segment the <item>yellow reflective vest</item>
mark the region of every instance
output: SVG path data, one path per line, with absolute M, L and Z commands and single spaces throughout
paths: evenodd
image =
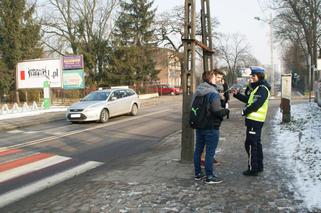
M 263 122 L 265 121 L 268 109 L 268 103 L 270 95 L 270 91 L 269 90 L 266 86 L 262 85 L 258 85 L 250 94 L 250 96 L 248 102 L 248 106 L 254 103 L 254 95 L 260 86 L 265 87 L 265 88 L 268 92 L 268 96 L 263 105 L 255 112 L 253 112 L 247 115 L 246 118 L 252 120 L 256 121 Z

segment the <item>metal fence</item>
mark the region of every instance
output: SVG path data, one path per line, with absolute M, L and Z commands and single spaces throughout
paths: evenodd
M 22 106 L 24 102 L 30 105 L 34 102 L 41 104 L 43 101 L 43 89 L 29 89 L 27 90 L 22 90 L 12 91 L 5 93 L 0 91 L 0 108 L 5 104 L 12 106 L 15 102 Z M 51 89 L 51 102 L 55 105 L 68 105 L 71 103 L 78 101 L 85 96 L 91 92 L 96 90 L 100 88 L 94 87 L 84 89 L 74 90 L 55 89 Z M 154 82 L 145 82 L 138 85 L 128 86 L 137 92 L 138 95 L 142 94 L 157 93 L 159 85 Z

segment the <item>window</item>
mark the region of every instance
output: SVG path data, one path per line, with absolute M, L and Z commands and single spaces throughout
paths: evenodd
M 135 94 L 134 91 L 130 90 L 126 90 L 127 96 L 131 96 Z
M 121 90 L 117 92 L 119 92 L 119 97 L 122 98 L 126 97 L 127 95 L 125 90 Z
M 117 99 L 118 99 L 116 92 L 118 91 L 116 91 L 112 93 L 110 97 L 109 101 L 113 101 Z
M 82 99 L 84 101 L 102 101 L 106 100 L 109 94 L 108 92 L 93 92 L 89 94 Z

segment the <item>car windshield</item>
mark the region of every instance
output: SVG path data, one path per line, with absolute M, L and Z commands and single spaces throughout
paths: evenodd
M 108 97 L 110 93 L 108 92 L 93 92 L 89 94 L 82 99 L 82 101 L 103 101 L 107 100 L 107 96 Z

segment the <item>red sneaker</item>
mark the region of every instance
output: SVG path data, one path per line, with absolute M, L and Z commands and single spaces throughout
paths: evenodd
M 203 168 L 204 170 L 205 166 L 205 161 L 203 160 L 201 160 L 201 168 Z

